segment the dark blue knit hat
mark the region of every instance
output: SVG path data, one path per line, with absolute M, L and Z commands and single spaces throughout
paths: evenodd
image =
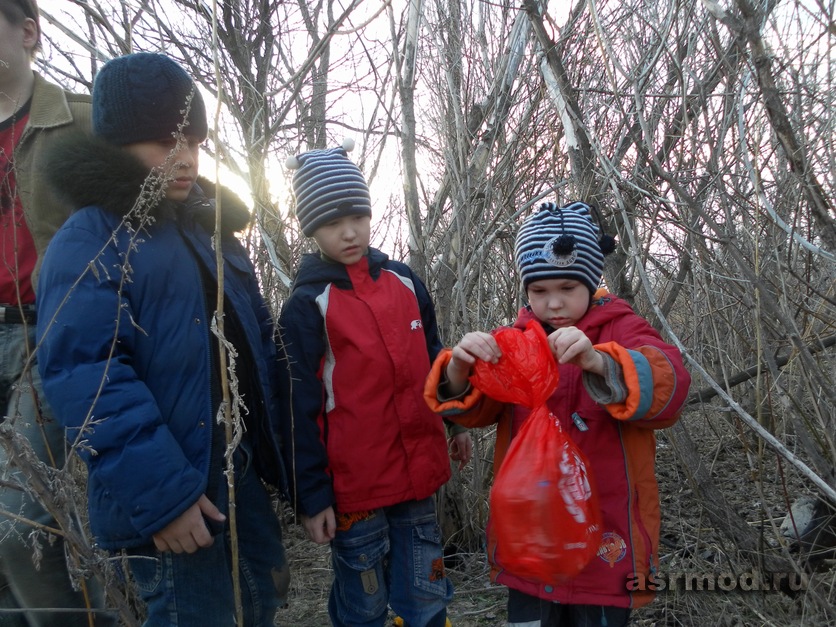
M 183 133 L 204 140 L 208 132 L 207 118 L 203 99 L 193 80 L 178 63 L 163 54 L 140 52 L 114 58 L 102 67 L 95 78 L 92 97 L 92 121 L 94 134 L 112 144 L 121 146 L 137 142 L 157 140 L 174 136 L 181 128 Z
M 347 156 L 347 152 L 352 150 L 354 146 L 353 140 L 347 139 L 340 148 L 310 151 L 287 159 L 286 166 L 295 170 L 292 183 L 296 201 L 296 214 L 304 235 L 310 237 L 322 225 L 332 220 L 351 215 L 371 215 L 371 200 L 368 186 L 364 177 L 360 170 Z
M 609 236 L 599 237 L 599 228 L 592 220 L 592 208 L 584 202 L 573 202 L 560 207 L 551 202 L 542 204 L 538 212 L 529 217 L 520 228 L 515 243 L 515 260 L 525 289 L 533 281 L 551 279 L 572 279 L 582 282 L 593 294 L 598 287 L 603 274 L 604 256 L 614 250 L 614 240 Z

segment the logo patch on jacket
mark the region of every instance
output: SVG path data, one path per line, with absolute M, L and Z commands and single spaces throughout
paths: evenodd
M 419 319 L 415 319 L 417 320 L 413 320 L 410 324 L 410 330 L 413 331 L 419 330 L 423 328 L 422 321 Z
M 618 534 L 614 532 L 604 532 L 602 538 L 597 555 L 604 561 L 610 564 L 611 568 L 625 557 L 627 550 L 626 544 L 623 538 Z

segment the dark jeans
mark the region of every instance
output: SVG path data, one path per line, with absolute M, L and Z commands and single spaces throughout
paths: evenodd
M 149 613 L 144 627 L 229 627 L 234 625 L 236 612 L 232 574 L 231 536 L 227 525 L 215 535 L 213 545 L 189 554 L 157 551 L 153 546 L 127 551 L 132 574 Z M 289 580 L 280 524 L 268 493 L 250 462 L 250 448 L 243 442 L 235 452 L 238 558 L 244 623 L 244 627 L 273 627 L 277 608 L 285 605 Z M 225 500 L 216 504 L 223 513 L 229 514 Z
M 631 612 L 629 608 L 594 605 L 565 605 L 541 599 L 523 593 L 513 589 L 509 589 L 508 610 L 508 627 L 624 627 L 628 624 Z

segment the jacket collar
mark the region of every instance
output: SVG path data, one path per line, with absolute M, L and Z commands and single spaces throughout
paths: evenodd
M 34 82 L 32 96 L 32 104 L 29 114 L 28 126 L 39 129 L 55 127 L 73 123 L 73 117 L 68 105 L 62 88 L 46 80 L 38 73 L 34 71 Z
M 89 206 L 97 206 L 105 211 L 133 221 L 133 215 L 140 216 L 145 211 L 154 218 L 163 219 L 180 213 L 191 216 L 210 232 L 214 231 L 215 193 L 221 195 L 221 228 L 225 235 L 242 230 L 250 220 L 249 210 L 240 198 L 224 187 L 217 188 L 205 178 L 200 178 L 185 206 L 160 198 L 159 184 L 149 180 L 147 168 L 135 157 L 123 149 L 97 138 L 80 134 L 75 134 L 54 143 L 47 151 L 43 170 L 48 184 L 76 210 Z M 144 208 L 138 202 L 141 196 L 146 199 Z
M 304 284 L 331 282 L 341 289 L 350 289 L 352 285 L 345 265 L 326 258 L 319 251 L 303 255 L 292 289 L 296 289 Z M 377 280 L 384 265 L 390 259 L 384 252 L 370 246 L 368 252 L 364 259 L 368 266 L 368 271 L 373 280 Z

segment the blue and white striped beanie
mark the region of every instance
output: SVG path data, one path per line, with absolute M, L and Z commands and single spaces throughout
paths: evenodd
M 296 214 L 304 235 L 310 237 L 322 225 L 332 220 L 351 215 L 371 215 L 371 200 L 368 186 L 364 177 L 359 168 L 348 158 L 347 152 L 353 150 L 354 142 L 350 139 L 343 142 L 343 147 L 311 151 L 289 158 L 286 163 L 287 168 L 296 170 L 293 176 L 292 184 L 296 201 Z
M 582 282 L 593 294 L 598 287 L 603 275 L 604 256 L 614 249 L 614 241 L 609 235 L 599 239 L 599 228 L 592 220 L 592 208 L 584 202 L 571 202 L 559 208 L 555 203 L 548 202 L 541 205 L 539 211 L 528 218 L 519 229 L 515 243 L 515 261 L 525 289 L 533 281 L 549 279 L 572 279 Z

